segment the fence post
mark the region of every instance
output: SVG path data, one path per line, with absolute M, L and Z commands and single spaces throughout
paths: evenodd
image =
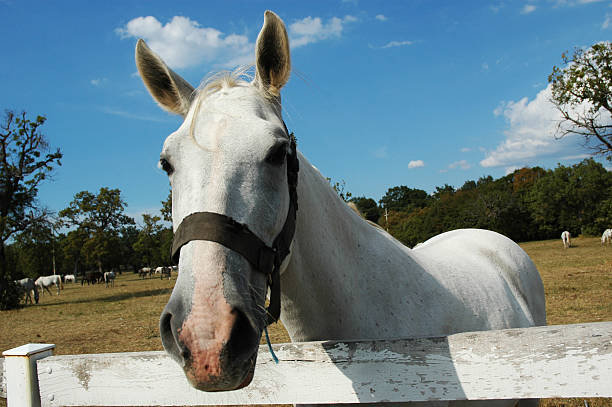
M 36 361 L 45 357 L 52 356 L 55 344 L 27 344 L 5 351 L 2 353 L 5 358 L 5 367 L 7 391 L 7 401 L 8 407 L 40 407 L 40 398 L 37 369 Z

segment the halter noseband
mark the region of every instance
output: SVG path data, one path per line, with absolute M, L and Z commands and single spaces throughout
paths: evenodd
M 287 176 L 290 199 L 288 213 L 284 226 L 273 242 L 272 247 L 268 246 L 244 224 L 240 223 L 225 215 L 211 212 L 196 212 L 185 217 L 175 232 L 172 247 L 172 260 L 178 264 L 181 247 L 193 240 L 203 240 L 216 242 L 240 254 L 258 271 L 267 276 L 267 284 L 270 288 L 270 301 L 266 310 L 267 314 L 266 325 L 277 322 L 280 316 L 280 267 L 283 261 L 290 252 L 290 246 L 294 236 L 296 216 L 298 207 L 297 196 L 297 188 L 299 165 L 297 156 L 296 141 L 292 132 L 289 136 L 291 152 L 287 154 Z

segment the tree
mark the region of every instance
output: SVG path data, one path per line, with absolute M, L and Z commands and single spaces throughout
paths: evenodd
M 47 216 L 47 211 L 38 206 L 36 200 L 39 185 L 50 175 L 56 165 L 61 165 L 62 154 L 58 148 L 55 152 L 48 153 L 49 147 L 45 136 L 40 132 L 40 128 L 46 121 L 45 117 L 39 116 L 33 121 L 28 119 L 25 112 L 18 114 L 12 111 L 6 111 L 4 121 L 0 127 L 0 309 L 14 308 L 18 303 L 10 270 L 6 266 L 5 245 L 8 239 L 25 230 L 28 226 Z
M 389 210 L 404 211 L 409 211 L 418 208 L 422 208 L 426 206 L 430 198 L 426 191 L 418 189 L 408 188 L 407 186 L 401 185 L 388 189 L 386 194 L 379 200 L 380 206 Z
M 18 256 L 15 260 L 14 270 L 19 278 L 28 277 L 35 279 L 41 275 L 47 275 L 53 272 L 53 263 L 56 258 L 54 251 L 55 247 L 54 226 L 53 222 L 47 219 L 43 219 L 30 225 L 26 230 L 16 236 L 13 246 Z M 59 260 L 60 251 L 58 251 L 57 259 Z
M 96 264 L 101 272 L 103 265 L 118 265 L 121 259 L 117 258 L 120 251 L 120 243 L 119 234 L 123 227 L 127 225 L 135 224 L 134 220 L 123 213 L 127 204 L 121 198 L 121 191 L 117 189 L 111 189 L 102 187 L 97 195 L 84 191 L 77 193 L 68 207 L 58 213 L 63 223 L 68 226 L 75 226 L 86 236 L 81 251 L 88 263 Z
M 562 59 L 565 67 L 560 68 L 555 65 L 547 80 L 552 84 L 552 95 L 551 100 L 561 114 L 562 118 L 558 125 L 556 134 L 559 138 L 571 134 L 582 135 L 585 139 L 585 144 L 590 144 L 596 154 L 604 155 L 608 160 L 612 159 L 612 44 L 608 42 L 601 42 L 586 50 L 576 49 L 572 55 L 562 54 Z
M 141 264 L 147 265 L 149 266 L 160 263 L 160 246 L 159 235 L 163 228 L 163 226 L 159 223 L 161 219 L 159 216 L 154 216 L 146 213 L 142 215 L 143 219 L 143 225 L 134 244 L 134 250 L 139 258 Z
M 331 178 L 328 177 L 326 178 L 334 190 L 343 201 L 347 202 L 351 199 L 352 195 L 352 193 L 348 191 L 345 190 L 346 186 L 346 182 L 343 180 L 333 183 Z
M 172 193 L 170 189 L 167 199 L 163 201 L 161 201 L 162 207 L 160 211 L 162 215 L 162 219 L 167 222 L 172 222 Z
M 353 202 L 366 219 L 373 222 L 377 222 L 380 216 L 380 209 L 377 204 L 373 199 L 364 197 L 356 197 L 350 199 L 350 202 Z

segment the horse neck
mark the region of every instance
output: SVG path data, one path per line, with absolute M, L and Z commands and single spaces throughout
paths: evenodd
M 373 265 L 383 264 L 390 250 L 398 254 L 398 244 L 384 232 L 370 225 L 343 202 L 322 175 L 300 154 L 300 167 L 298 187 L 298 205 L 296 233 L 292 247 L 291 259 L 281 278 L 282 308 L 281 318 L 292 340 L 340 339 L 353 336 L 367 335 L 362 324 L 356 321 L 364 310 L 366 289 L 363 282 L 372 279 Z

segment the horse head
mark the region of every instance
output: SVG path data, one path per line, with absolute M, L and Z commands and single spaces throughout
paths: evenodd
M 295 147 L 282 120 L 279 91 L 289 79 L 290 59 L 288 39 L 284 23 L 273 13 L 267 10 L 255 49 L 256 59 L 255 78 L 248 81 L 232 75 L 217 78 L 197 90 L 169 68 L 141 39 L 136 46 L 136 63 L 144 83 L 153 97 L 164 110 L 183 116 L 184 123 L 166 139 L 160 157 L 160 166 L 168 174 L 172 189 L 172 218 L 175 235 L 175 256 L 178 260 L 179 273 L 171 297 L 160 318 L 160 331 L 164 348 L 182 367 L 191 384 L 198 389 L 209 391 L 233 390 L 248 385 L 252 379 L 261 333 L 267 322 L 265 303 L 269 281 L 254 259 L 245 254 L 255 240 L 270 249 L 284 230 L 291 211 L 290 175 L 288 171 L 288 156 L 295 155 Z M 206 219 L 219 218 L 212 226 L 196 225 L 190 229 L 211 228 L 213 235 L 221 230 L 221 238 L 199 237 L 198 230 L 177 244 L 177 234 L 181 234 L 186 219 L 204 213 Z M 249 234 L 248 242 L 236 248 L 235 242 L 243 232 Z M 228 235 L 222 231 L 237 226 L 239 231 Z

